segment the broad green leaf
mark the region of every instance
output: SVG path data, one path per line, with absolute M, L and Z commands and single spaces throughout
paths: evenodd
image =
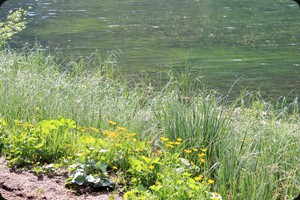
M 39 144 L 34 146 L 35 149 L 39 149 L 44 146 L 44 143 L 42 142 L 40 143 Z
M 133 157 L 130 158 L 131 168 L 134 170 L 141 171 L 143 169 L 142 164 L 143 163 L 139 160 Z
M 105 173 L 107 169 L 107 163 L 105 161 L 101 161 L 101 168 L 102 172 L 104 172 Z
M 97 184 L 101 182 L 99 181 L 101 181 L 99 177 L 94 177 L 94 176 L 90 174 L 90 176 L 89 174 L 86 178 L 86 181 L 90 183 Z
M 85 135 L 83 135 L 80 139 L 81 142 L 85 144 L 95 143 L 93 142 L 95 142 L 95 138 L 91 136 Z
M 155 157 L 152 159 L 152 163 L 156 163 L 160 161 L 160 158 L 159 157 Z
M 82 173 L 76 173 L 74 176 L 73 180 L 71 181 L 79 185 L 83 185 L 86 180 L 86 175 Z
M 151 159 L 144 156 L 141 156 L 142 159 L 148 164 L 151 160 Z
M 107 179 L 103 180 L 101 185 L 104 187 L 108 187 L 109 185 L 111 187 L 115 184 L 111 181 L 112 180 Z
M 140 183 L 137 187 L 137 190 L 140 191 L 147 191 L 147 189 L 141 184 Z

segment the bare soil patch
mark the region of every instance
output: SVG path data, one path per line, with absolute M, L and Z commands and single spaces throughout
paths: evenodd
M 114 195 L 114 193 L 106 192 L 79 193 L 65 188 L 65 182 L 67 178 L 67 172 L 62 172 L 54 176 L 37 176 L 32 173 L 26 171 L 18 170 L 13 171 L 7 168 L 5 159 L 2 157 L 0 157 L 0 192 L 5 200 L 22 200 L 26 199 L 35 200 L 97 200 L 108 200 L 110 196 L 115 196 L 114 200 L 122 200 L 123 198 L 119 195 Z M 1 197 L 0 195 L 0 200 L 2 200 Z

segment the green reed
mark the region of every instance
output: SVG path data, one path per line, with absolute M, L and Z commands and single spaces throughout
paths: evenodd
M 192 76 L 193 72 L 187 66 L 181 74 L 172 69 L 166 77 L 167 83 L 158 82 L 155 86 L 151 86 L 147 78 L 135 78 L 125 77 L 113 56 L 109 56 L 105 59 L 101 59 L 98 54 L 94 54 L 87 60 L 79 57 L 59 61 L 56 56 L 34 50 L 23 53 L 8 51 L 0 51 L 0 117 L 9 120 L 27 121 L 33 124 L 45 119 L 54 119 L 58 116 L 73 119 L 79 125 L 88 127 L 107 128 L 106 122 L 112 120 L 132 131 L 136 132 L 140 138 L 151 139 L 153 146 L 158 145 L 157 139 L 162 135 L 172 140 L 183 138 L 183 144 L 186 149 L 199 148 L 206 148 L 206 165 L 211 169 L 207 172 L 216 182 L 216 191 L 220 192 L 224 199 L 290 199 L 299 192 L 300 179 L 299 134 L 300 125 L 297 100 L 289 104 L 286 99 L 273 103 L 267 102 L 257 94 L 243 94 L 231 103 L 228 97 L 219 96 L 212 91 L 206 90 L 200 79 Z M 195 163 L 201 162 L 195 152 L 192 156 Z

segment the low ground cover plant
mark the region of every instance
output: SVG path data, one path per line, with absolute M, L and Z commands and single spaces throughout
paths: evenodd
M 35 171 L 37 166 L 49 166 L 49 164 L 57 164 L 70 168 L 70 176 L 66 184 L 69 188 L 84 187 L 91 187 L 97 189 L 125 189 L 124 199 L 221 199 L 221 197 L 217 192 L 212 192 L 214 180 L 208 178 L 207 167 L 205 164 L 205 157 L 208 150 L 204 148 L 200 149 L 196 148 L 188 149 L 184 149 L 181 137 L 173 141 L 165 137 L 161 137 L 154 147 L 151 141 L 138 139 L 135 133 L 131 133 L 124 127 L 119 126 L 113 121 L 109 122 L 111 127 L 107 130 L 102 130 L 92 127 L 83 127 L 77 126 L 73 120 L 60 117 L 58 119 L 52 120 L 44 120 L 35 124 L 16 121 L 11 126 L 3 119 L 1 119 L 1 136 L 2 153 L 9 161 L 11 166 L 20 167 L 26 167 Z M 192 155 L 198 155 L 201 165 L 196 165 Z

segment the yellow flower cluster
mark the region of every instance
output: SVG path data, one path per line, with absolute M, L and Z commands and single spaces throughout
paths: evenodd
M 174 148 L 175 145 L 180 145 L 182 141 L 182 139 L 180 138 L 178 138 L 174 141 L 169 141 L 169 139 L 165 137 L 161 137 L 160 139 L 162 139 L 160 140 L 166 143 L 165 145 L 166 147 L 171 149 Z
M 207 149 L 205 148 L 201 148 L 201 153 L 198 154 L 198 155 L 200 162 L 204 164 L 205 162 L 205 160 L 206 159 L 202 158 L 206 156 Z
M 191 149 L 186 149 L 183 151 L 187 154 L 191 154 L 192 152 L 196 152 L 199 150 L 197 148 L 193 148 Z
M 94 127 L 90 127 L 90 130 L 98 133 L 101 131 L 99 129 Z
M 117 126 L 117 130 L 120 131 L 127 132 L 128 130 L 124 127 Z
M 203 175 L 199 175 L 195 177 L 194 180 L 197 181 L 201 181 L 203 179 Z
M 103 135 L 107 137 L 116 138 L 117 138 L 117 132 L 116 131 L 112 131 L 106 130 L 102 132 Z
M 109 139 L 110 143 L 114 145 L 115 147 L 119 148 L 124 147 L 124 143 L 125 143 L 132 146 L 135 150 L 137 152 L 141 152 L 145 150 L 145 147 L 143 146 L 139 146 L 136 138 L 137 134 L 128 132 L 127 127 L 117 126 L 117 123 L 113 121 L 109 121 L 108 124 L 116 126 L 111 130 L 106 130 L 102 131 L 102 134 L 105 138 Z
M 128 139 L 132 137 L 135 137 L 136 135 L 136 133 L 126 133 L 125 137 Z
M 192 153 L 192 150 L 188 149 L 186 149 L 183 151 L 187 154 L 188 154 Z

